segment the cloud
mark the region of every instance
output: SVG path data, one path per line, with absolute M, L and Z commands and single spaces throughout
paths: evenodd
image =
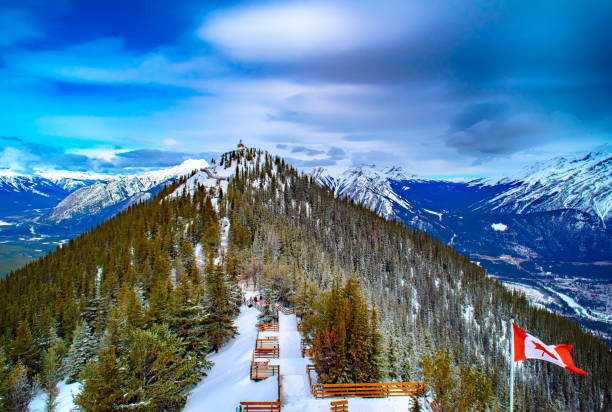
M 525 114 L 502 116 L 498 113 L 493 113 L 492 117 L 479 119 L 470 119 L 464 128 L 451 133 L 446 139 L 446 145 L 457 150 L 462 153 L 478 157 L 480 162 L 484 158 L 492 158 L 507 155 L 543 144 L 552 137 L 546 133 L 548 126 L 542 123 L 540 119 Z
M 291 153 L 303 153 L 308 156 L 314 156 L 319 155 L 325 153 L 325 151 L 321 150 L 314 149 L 310 149 L 303 146 L 295 146 L 291 149 Z
M 22 142 L 23 140 L 19 138 L 12 136 L 0 136 L 0 139 L 7 141 L 18 142 Z
M 31 174 L 37 171 L 60 170 L 83 171 L 89 171 L 113 174 L 126 174 L 177 165 L 188 159 L 202 158 L 208 161 L 219 154 L 215 152 L 193 153 L 176 152 L 154 149 L 139 149 L 135 150 L 119 148 L 80 148 L 68 150 L 49 145 L 21 141 L 19 142 L 12 141 L 9 145 L 0 145 L 0 169 L 7 169 L 19 173 Z
M 127 49 L 124 40 L 118 37 L 108 37 L 70 45 L 63 48 L 39 51 L 17 51 L 4 55 L 4 62 L 9 68 L 41 78 L 67 82 L 97 84 L 111 83 L 118 84 L 147 84 L 197 88 L 203 84 L 203 79 L 212 75 L 219 75 L 226 72 L 224 65 L 216 58 L 207 55 L 193 56 L 178 60 L 170 59 L 162 50 L 140 53 Z

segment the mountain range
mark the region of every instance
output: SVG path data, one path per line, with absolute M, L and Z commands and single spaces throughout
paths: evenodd
M 612 306 L 608 297 L 612 294 L 612 230 L 609 225 L 612 214 L 612 155 L 608 152 L 594 152 L 575 156 L 557 157 L 546 162 L 534 164 L 511 176 L 471 180 L 460 182 L 425 178 L 408 173 L 399 167 L 379 168 L 373 165 L 360 165 L 334 176 L 322 168 L 313 169 L 310 174 L 319 184 L 330 189 L 339 197 L 345 197 L 374 211 L 385 218 L 398 220 L 429 233 L 485 267 L 490 274 L 500 279 L 509 287 L 527 294 L 534 303 L 576 319 L 586 326 L 610 339 L 612 332 Z
M 565 156 L 534 164 L 511 176 L 459 181 L 433 179 L 414 175 L 397 166 L 380 168 L 373 165 L 361 165 L 332 176 L 325 168 L 315 168 L 308 173 L 319 184 L 333 191 L 336 196 L 349 198 L 388 219 L 398 220 L 433 235 L 484 267 L 490 275 L 499 278 L 508 287 L 526 294 L 533 303 L 576 319 L 585 326 L 609 339 L 612 334 L 612 306 L 608 298 L 611 294 L 612 246 L 612 155 L 607 152 L 595 152 L 574 156 Z M 0 175 L 0 195 L 4 200 L 0 205 L 0 273 L 5 273 L 45 253 L 133 204 L 149 199 L 170 182 L 198 171 L 185 185 L 212 185 L 211 165 L 203 159 L 192 159 L 174 167 L 139 174 L 114 176 L 68 172 L 42 173 L 29 176 L 6 172 Z
M 24 175 L 3 171 L 0 175 L 0 223 L 0 276 L 42 255 L 117 213 L 132 205 L 149 199 L 169 183 L 203 168 L 209 167 L 209 163 L 203 159 L 189 159 L 177 166 L 130 175 L 113 175 L 67 172 L 62 171 Z

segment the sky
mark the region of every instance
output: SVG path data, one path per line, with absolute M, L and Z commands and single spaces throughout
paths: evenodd
M 413 173 L 433 177 L 481 176 L 508 173 L 530 163 L 573 152 L 609 147 L 612 135 L 612 4 L 609 0 L 575 1 L 394 0 L 380 1 L 178 1 L 137 0 L 123 1 L 1 0 L 0 9 L 0 168 L 22 173 L 53 169 L 121 173 L 133 169 L 169 166 L 186 159 L 230 150 L 240 141 L 282 156 L 304 171 L 319 165 L 336 171 L 359 164 L 398 165 Z

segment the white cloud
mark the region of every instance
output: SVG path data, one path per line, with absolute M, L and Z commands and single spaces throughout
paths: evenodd
M 67 151 L 67 153 L 79 154 L 86 156 L 91 159 L 100 160 L 108 162 L 111 162 L 116 159 L 116 154 L 128 152 L 132 149 L 118 149 L 96 148 L 92 148 L 90 149 L 72 149 Z
M 261 60 L 284 61 L 307 58 L 316 55 L 346 51 L 365 46 L 373 46 L 398 39 L 414 30 L 423 23 L 419 4 L 412 4 L 409 10 L 405 2 L 392 1 L 393 7 L 387 2 L 383 8 L 380 4 L 357 2 L 336 3 L 324 2 L 305 4 L 301 3 L 268 5 L 256 7 L 242 7 L 214 15 L 203 23 L 198 32 L 201 38 L 214 44 L 234 56 L 249 60 Z

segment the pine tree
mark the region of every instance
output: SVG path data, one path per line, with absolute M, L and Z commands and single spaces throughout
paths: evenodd
M 43 360 L 39 380 L 46 392 L 48 396 L 46 404 L 46 410 L 49 412 L 53 412 L 57 404 L 56 400 L 58 395 L 58 390 L 57 385 L 60 381 L 61 369 L 61 359 L 59 354 L 60 350 L 59 344 L 56 340 L 43 354 Z
M 83 319 L 77 326 L 73 335 L 73 339 L 63 366 L 63 373 L 67 378 L 68 383 L 75 382 L 78 378 L 79 374 L 84 366 L 91 358 L 95 352 L 96 345 L 94 341 L 90 330 L 86 322 Z
M 125 366 L 116 355 L 114 347 L 109 347 L 101 350 L 97 359 L 88 363 L 83 370 L 81 375 L 83 383 L 83 387 L 81 391 L 75 398 L 75 403 L 83 410 L 95 412 L 100 412 L 114 410 L 133 401 L 136 396 L 130 387 L 132 383 L 129 379 Z
M 12 354 L 14 362 L 22 362 L 26 368 L 35 373 L 39 367 L 39 361 L 40 349 L 32 336 L 28 323 L 24 320 L 19 326 L 17 330 L 17 334 L 12 344 Z
M 18 362 L 10 373 L 7 380 L 8 403 L 8 411 L 15 412 L 24 412 L 28 410 L 28 406 L 32 397 L 32 392 L 31 385 L 28 378 L 28 369 L 20 362 Z
M 179 338 L 170 331 L 166 325 L 155 325 L 149 330 L 142 330 L 138 329 L 130 332 L 131 337 L 130 348 L 127 358 L 128 370 L 132 371 L 134 382 L 139 386 L 137 392 L 140 398 L 137 402 L 145 406 L 147 410 L 178 410 L 184 405 L 187 395 L 185 389 L 195 384 L 203 372 L 197 366 L 197 362 L 186 354 Z
M 9 360 L 4 351 L 0 346 L 0 410 L 9 410 L 9 377 L 12 370 L 12 366 L 9 362 Z
M 205 359 L 208 352 L 209 346 L 207 332 L 207 323 L 206 313 L 203 304 L 203 298 L 198 285 L 193 283 L 188 279 L 183 279 L 177 287 L 173 299 L 173 303 L 172 316 L 170 320 L 171 329 L 181 340 L 181 344 L 187 356 L 193 357 L 197 362 L 198 367 L 202 370 L 209 369 L 213 364 Z
M 452 362 L 452 356 L 449 351 L 444 349 L 436 352 L 433 358 L 428 355 L 423 356 L 423 368 L 426 382 L 433 391 L 435 395 L 436 400 L 443 410 L 451 409 L 455 395 L 456 380 L 455 373 Z
M 220 346 L 229 340 L 237 333 L 237 329 L 233 324 L 233 311 L 230 292 L 225 281 L 222 267 L 214 265 L 210 269 L 206 276 L 207 318 L 207 333 L 211 349 L 217 352 Z

